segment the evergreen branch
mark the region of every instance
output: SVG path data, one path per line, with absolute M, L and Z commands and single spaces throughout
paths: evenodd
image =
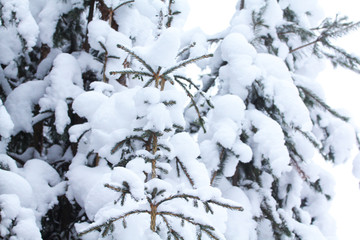
M 156 78 L 152 78 L 148 80 L 143 87 L 144 87 L 144 88 L 149 86 L 155 79 Z
M 103 185 L 105 186 L 104 187 L 108 188 L 117 192 L 127 193 L 131 193 L 129 191 L 125 190 L 120 187 L 114 186 L 107 183 Z
M 165 223 L 166 226 L 171 234 L 175 239 L 176 240 L 184 240 L 183 236 L 182 238 L 181 235 L 172 228 L 169 223 L 165 217 L 166 216 L 160 215 Z
M 124 182 L 123 184 L 125 188 L 124 190 L 122 187 L 112 185 L 108 183 L 105 183 L 104 186 L 105 187 L 117 192 L 119 192 L 123 194 L 123 200 L 124 202 L 125 195 L 128 194 L 135 200 L 138 201 L 139 199 L 133 196 L 131 192 L 130 193 L 130 189 L 129 186 L 127 182 Z M 122 204 L 123 206 L 123 203 Z
M 208 105 L 212 108 L 213 108 L 213 106 L 209 99 L 205 96 L 204 92 L 200 90 L 200 89 L 191 79 L 184 77 L 180 75 L 175 75 L 173 76 L 177 79 L 180 79 L 185 81 L 189 83 L 189 85 L 195 87 L 195 89 L 199 91 L 198 93 L 205 99 Z
M 185 199 L 189 198 L 190 199 L 198 200 L 202 202 L 204 203 L 202 204 L 207 204 L 209 203 L 217 205 L 231 210 L 243 211 L 243 207 L 239 206 L 235 206 L 225 203 L 224 203 L 214 200 L 203 201 L 197 196 L 186 194 L 179 194 L 177 195 L 173 195 L 162 200 L 157 203 L 156 206 L 158 206 L 167 201 L 170 201 L 174 199 L 180 198 Z
M 221 41 L 225 38 L 221 37 L 219 38 L 213 38 L 206 40 L 211 43 L 216 43 Z
M 168 197 L 164 199 L 163 199 L 156 204 L 156 206 L 158 206 L 165 202 L 180 198 L 185 199 L 189 198 L 190 199 L 200 200 L 201 201 L 199 197 L 197 196 L 195 196 L 187 194 L 176 194 L 178 195 L 173 195 Z
M 200 229 L 201 230 L 208 234 L 211 238 L 216 240 L 220 240 L 220 238 L 215 235 L 212 231 L 216 230 L 215 229 L 215 228 L 209 225 L 199 223 L 193 220 L 195 219 L 192 218 L 183 216 L 182 214 L 179 214 L 166 211 L 162 211 L 157 213 L 160 215 L 166 215 L 174 217 L 179 218 L 195 226 L 198 226 Z
M 128 139 L 126 139 L 124 140 L 119 142 L 111 149 L 110 153 L 113 154 L 119 150 L 124 144 Z
M 193 188 L 195 184 L 194 183 L 194 182 L 190 176 L 182 162 L 180 161 L 178 157 L 176 157 L 176 163 L 180 165 L 181 168 L 185 174 L 190 183 Z
M 210 185 L 212 185 L 217 175 L 222 172 L 223 167 L 225 159 L 225 149 L 226 151 L 225 147 L 220 146 L 222 147 L 222 148 L 219 158 L 220 162 L 220 166 L 221 165 L 219 169 L 213 173 L 210 183 Z
M 120 4 L 120 5 L 113 9 L 113 13 L 114 12 L 121 7 L 127 4 L 135 2 L 135 0 L 129 0 L 131 1 L 127 1 Z
M 354 23 L 351 22 L 346 24 L 341 24 L 341 25 L 339 28 L 337 25 L 337 30 L 333 31 L 323 31 L 325 32 L 321 34 L 327 37 L 335 38 L 337 37 L 341 37 L 347 34 L 352 31 L 357 30 L 360 26 L 360 22 Z
M 169 82 L 173 85 L 175 84 L 174 80 L 169 76 L 162 76 L 163 79 Z
M 111 154 L 113 154 L 119 150 L 124 144 L 126 142 L 130 140 L 137 140 L 142 141 L 146 143 L 146 141 L 142 138 L 138 136 L 134 135 L 136 136 L 130 136 L 119 142 L 111 149 Z
M 326 47 L 334 51 L 337 54 L 332 55 L 323 51 L 322 53 L 331 60 L 332 64 L 335 66 L 338 64 L 343 67 L 347 68 L 357 73 L 360 73 L 359 67 L 360 65 L 360 59 L 357 57 L 346 52 L 345 50 L 333 45 L 329 42 L 324 40 L 323 45 Z
M 154 76 L 146 72 L 133 70 L 131 69 L 124 69 L 126 70 L 116 71 L 112 71 L 111 70 L 110 75 L 121 74 L 126 74 L 141 75 L 150 77 Z
M 334 67 L 338 66 L 339 65 L 356 73 L 360 74 L 359 64 L 360 65 L 360 64 L 356 63 L 359 60 L 354 57 L 350 55 L 349 56 L 340 54 L 341 55 L 332 54 L 324 52 L 321 53 L 328 58 L 331 62 Z M 354 62 L 355 60 L 355 63 Z
M 359 132 L 356 132 L 356 141 L 358 149 L 360 149 L 360 139 Z
M 303 48 L 305 48 L 314 44 L 315 44 L 321 40 L 321 39 L 319 36 L 317 39 L 304 45 L 300 46 L 290 50 L 289 53 L 293 53 Z
M 77 235 L 82 236 L 90 232 L 101 229 L 102 228 L 111 225 L 112 223 L 121 219 L 123 219 L 131 215 L 136 214 L 146 213 L 151 214 L 151 212 L 147 210 L 135 210 L 128 212 L 120 216 L 109 219 L 107 222 L 90 227 L 78 233 L 80 234 Z
M 203 59 L 212 57 L 214 55 L 212 54 L 207 54 L 209 55 L 205 55 L 198 57 L 193 58 L 183 61 L 176 65 L 172 67 L 167 70 L 162 74 L 163 76 L 168 74 L 178 69 L 187 65 L 198 61 Z
M 136 54 L 136 53 L 124 46 L 119 44 L 117 44 L 117 47 L 123 50 L 132 56 L 136 59 L 147 69 L 154 75 L 155 75 L 155 71 L 150 67 L 151 66 L 147 64 L 146 61 Z
M 314 93 L 302 86 L 296 86 L 300 89 L 307 95 L 311 97 L 313 99 L 321 106 L 326 110 L 336 117 L 346 122 L 350 121 L 349 120 L 349 118 L 344 116 L 340 114 L 334 110 L 328 105 L 320 98 Z
M 290 158 L 291 160 L 291 165 L 295 167 L 296 170 L 302 179 L 305 181 L 310 178 L 306 175 L 306 174 L 301 168 L 298 163 L 294 158 Z
M 79 142 L 84 135 L 88 132 L 91 131 L 91 128 L 90 128 L 86 130 L 78 137 L 77 142 Z
M 310 134 L 303 131 L 298 127 L 295 127 L 295 131 L 296 130 L 302 134 L 305 138 L 309 140 L 310 144 L 311 142 L 312 144 L 315 148 L 319 149 L 321 145 L 322 144 L 318 142 L 316 138 L 315 140 L 311 135 L 310 137 Z
M 308 40 L 308 39 L 312 37 L 316 37 L 316 36 L 310 28 L 310 30 L 306 29 L 294 24 L 288 24 L 284 25 L 280 26 L 282 27 L 277 28 L 277 33 L 280 39 L 284 38 L 285 35 L 290 34 L 297 34 L 303 42 Z
M 293 143 L 290 143 L 287 139 L 285 143 L 286 146 L 289 150 L 290 159 L 291 161 L 291 165 L 294 166 L 294 167 L 298 173 L 304 181 L 308 181 L 306 180 L 310 178 L 306 175 L 306 174 L 301 168 L 299 164 L 296 160 L 295 157 L 298 157 L 303 163 L 304 161 L 303 157 L 296 151 L 296 150 Z
M 120 59 L 120 57 L 111 55 L 109 55 L 108 58 L 115 59 Z
M 183 53 L 189 50 L 196 45 L 196 42 L 191 43 L 189 46 L 188 46 L 182 49 L 177 55 L 177 57 L 181 56 Z
M 99 41 L 100 46 L 102 47 L 105 53 L 104 61 L 103 66 L 103 82 L 108 83 L 108 80 L 106 76 L 106 71 L 108 59 L 108 52 L 105 46 L 102 42 Z
M 198 115 L 200 125 L 202 128 L 204 132 L 205 134 L 206 132 L 206 131 L 205 127 L 203 123 L 203 119 L 202 119 L 200 111 L 196 104 L 195 99 L 194 101 L 193 96 L 183 83 L 178 80 L 175 77 L 175 81 L 179 83 L 179 84 L 184 90 L 190 98 L 191 101 Z
M 193 86 L 197 89 L 196 90 L 200 91 L 199 87 L 194 83 L 193 82 L 191 79 L 184 77 L 180 75 L 175 75 L 173 76 L 177 79 L 180 79 L 185 81 L 189 83 L 189 85 Z
M 244 210 L 243 207 L 239 206 L 235 206 L 228 204 L 213 200 L 210 200 L 206 202 L 210 203 L 226 208 L 232 210 L 242 211 Z
M 200 230 L 205 232 L 210 238 L 216 240 L 220 240 L 220 238 L 219 238 L 215 235 L 208 229 L 206 228 L 202 228 L 204 227 L 200 226 Z

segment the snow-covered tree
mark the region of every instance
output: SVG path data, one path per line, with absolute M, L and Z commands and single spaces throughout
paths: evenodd
M 214 36 L 207 36 L 198 30 L 182 31 L 189 9 L 186 0 L 0 0 L 0 98 L 0 236 L 4 239 L 301 239 L 324 239 L 334 233 L 333 223 L 327 214 L 332 194 L 332 177 L 313 161 L 318 155 L 337 164 L 347 161 L 356 139 L 354 129 L 348 119 L 325 103 L 321 87 L 314 81 L 324 59 L 358 72 L 359 59 L 331 43 L 332 39 L 343 35 L 359 26 L 342 17 L 322 20 L 315 1 L 283 0 L 240 0 L 229 28 Z M 186 67 L 195 63 L 205 72 L 198 80 L 187 76 Z
M 202 161 L 206 164 L 214 186 L 219 186 L 225 196 L 238 192 L 242 194 L 246 203 L 241 202 L 249 216 L 245 239 L 324 239 L 335 235 L 333 221 L 328 214 L 329 202 L 333 196 L 333 181 L 330 175 L 317 165 L 315 160 L 319 154 L 324 158 L 337 164 L 342 163 L 350 157 L 350 153 L 356 142 L 354 130 L 347 117 L 330 108 L 324 101 L 324 95 L 320 86 L 315 79 L 323 61 L 327 58 L 335 65 L 341 65 L 357 72 L 359 59 L 332 44 L 330 40 L 357 28 L 359 23 L 346 22 L 346 18 L 320 20 L 316 1 L 256 1 L 244 0 L 239 2 L 236 12 L 228 29 L 214 38 L 208 40 L 218 42 L 210 74 L 203 76 L 204 90 L 209 91 L 214 87 L 218 89 L 216 95 L 213 99 L 214 108 L 209 111 L 207 125 L 208 132 L 199 134 Z

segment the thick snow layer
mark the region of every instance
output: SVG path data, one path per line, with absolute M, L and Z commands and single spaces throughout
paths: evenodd
M 281 127 L 272 119 L 268 117 L 259 111 L 255 110 L 248 110 L 246 113 L 251 125 L 257 130 L 252 139 L 253 144 L 252 145 L 255 160 L 254 165 L 261 169 L 261 162 L 264 158 L 269 160 L 270 165 L 272 168 L 274 175 L 280 177 L 282 173 L 290 170 L 289 164 L 290 160 L 289 154 L 285 144 L 284 136 Z
M 25 41 L 26 46 L 27 50 L 31 50 L 31 48 L 35 46 L 38 36 L 39 32 L 39 28 L 29 9 L 29 0 L 1 0 L 2 8 L 2 19 L 6 22 L 11 22 L 12 18 L 15 13 L 18 24 L 17 29 L 19 34 Z
M 247 39 L 243 35 L 239 33 L 231 33 L 226 37 L 222 43 L 221 48 L 221 54 L 223 59 L 228 62 L 225 66 L 221 67 L 219 72 L 219 76 L 223 81 L 222 87 L 224 91 L 237 95 L 244 100 L 245 100 L 248 94 L 248 87 L 252 84 L 254 80 L 260 76 L 260 70 L 254 65 L 254 61 L 257 55 L 255 48 L 250 44 L 249 44 Z
M 222 52 L 222 56 L 224 60 L 229 61 L 233 60 L 234 58 L 238 58 L 242 55 L 244 55 L 248 56 L 252 58 L 255 58 L 257 53 L 255 49 L 242 34 L 238 33 L 234 33 L 227 35 L 223 41 L 221 47 Z
M 102 166 L 95 168 L 91 168 L 86 166 L 80 165 L 76 166 L 75 164 L 67 173 L 67 176 L 69 180 L 69 186 L 67 194 L 70 198 L 75 198 L 76 202 L 81 206 L 84 207 L 87 200 L 88 195 L 92 188 L 103 178 L 104 174 L 109 173 L 110 171 L 109 167 Z
M 0 31 L 0 50 L 2 54 L 0 56 L 0 62 L 3 64 L 8 64 L 19 55 L 22 49 L 21 41 L 20 40 L 17 36 L 18 33 L 15 27 L 11 26 L 7 27 L 9 28 L 1 28 Z
M 263 79 L 262 83 L 264 87 L 264 95 L 274 101 L 274 105 L 280 110 L 286 122 L 290 125 L 294 125 L 305 131 L 310 131 L 312 127 L 312 123 L 309 114 L 309 112 L 299 95 L 298 91 L 292 80 L 290 72 L 283 61 L 278 57 L 268 54 L 258 54 L 255 61 L 257 66 L 261 69 Z
M 78 96 L 74 102 L 72 106 L 74 110 L 80 117 L 84 117 L 88 119 L 90 121 L 92 120 L 96 110 L 106 101 L 108 100 L 108 97 L 103 94 L 96 91 L 89 91 L 91 92 L 86 92 Z
M 29 208 L 33 208 L 36 206 L 34 200 L 34 194 L 33 190 L 31 186 L 25 178 L 15 173 L 8 171 L 7 171 L 0 169 L 0 195 L 5 194 L 13 194 L 17 195 L 22 206 Z
M 133 3 L 134 8 L 124 7 L 120 8 L 115 12 L 114 19 L 119 25 L 118 30 L 127 36 L 130 36 L 131 38 L 136 40 L 135 44 L 140 46 L 142 45 L 146 45 L 151 38 L 152 40 L 157 30 L 158 24 L 156 16 L 157 14 L 156 10 L 151 6 L 147 0 L 138 0 Z M 147 17 L 141 13 L 147 13 L 151 16 Z
M 198 146 L 192 137 L 188 133 L 182 132 L 184 133 L 179 133 L 173 136 L 170 141 L 173 147 L 172 150 L 172 154 L 174 158 L 177 157 L 184 165 L 190 176 L 193 178 L 195 186 L 197 188 L 210 185 L 210 180 L 206 168 L 204 164 L 197 161 L 197 157 L 201 154 Z
M 85 207 L 86 214 L 89 218 L 89 219 L 93 220 L 97 212 L 102 208 L 108 204 L 113 204 L 113 202 L 118 200 L 120 195 L 120 193 L 105 187 L 103 186 L 107 183 L 110 183 L 110 178 L 111 174 L 107 173 L 102 176 L 101 180 L 100 180 L 94 184 L 85 196 L 84 209 Z
M 224 198 L 231 200 L 235 202 L 239 205 L 243 207 L 244 211 L 240 212 L 228 210 L 228 219 L 226 223 L 227 227 L 225 235 L 227 240 L 228 239 L 251 240 L 256 239 L 256 222 L 253 220 L 252 207 L 249 199 L 243 191 L 239 188 L 231 186 L 230 182 L 225 179 L 218 183 L 221 190 L 222 190 Z
M 0 154 L 0 162 L 1 168 L 5 170 L 9 170 L 15 173 L 19 172 L 18 171 L 18 168 L 15 161 L 12 158 L 5 154 Z
M 23 168 L 20 169 L 20 173 L 28 182 L 31 186 L 34 193 L 34 197 L 37 204 L 37 210 L 42 216 L 45 215 L 48 210 L 56 204 L 58 203 L 57 197 L 65 193 L 65 187 L 66 183 L 61 181 L 60 177 L 54 168 L 44 161 L 36 159 L 33 159 L 26 162 Z
M 51 69 L 52 68 L 54 59 L 61 53 L 61 50 L 59 49 L 51 49 L 48 55 L 41 61 L 37 67 L 36 75 L 35 76 L 39 79 L 44 79 Z
M 5 105 L 11 117 L 14 124 L 14 134 L 18 133 L 19 131 L 32 132 L 32 120 L 34 107 L 38 102 L 40 98 L 44 95 L 47 84 L 45 81 L 40 81 L 37 80 L 33 81 L 29 81 L 20 85 L 11 92 L 7 98 Z
M 144 182 L 134 173 L 132 171 L 122 167 L 117 167 L 115 168 L 114 168 L 111 174 L 111 181 L 121 186 L 122 184 L 126 183 L 129 187 L 129 191 L 133 198 L 137 200 L 141 200 L 144 196 Z
M 48 82 L 49 86 L 46 88 L 44 97 L 43 97 L 38 101 L 42 111 L 50 110 L 55 111 L 55 123 L 56 129 L 59 134 L 62 134 L 66 126 L 70 123 L 70 119 L 68 115 L 68 101 L 74 98 L 84 91 L 82 89 L 83 84 L 80 66 L 75 58 L 69 54 L 63 53 L 58 55 L 55 59 L 53 64 L 53 68 L 47 76 L 44 81 Z
M 270 0 L 266 2 L 267 6 L 264 15 L 264 20 L 269 27 L 271 29 L 272 29 L 279 25 L 283 22 L 283 12 L 280 7 L 277 0 Z
M 37 6 L 37 9 L 34 8 L 32 11 L 40 12 L 38 14 L 33 16 L 38 16 L 38 24 L 40 31 L 40 38 L 41 42 L 46 44 L 50 47 L 53 47 L 53 35 L 55 32 L 58 21 L 61 15 L 71 10 L 72 4 L 71 2 L 55 1 L 44 1 L 44 3 Z M 30 1 L 34 2 L 33 0 Z
M 0 224 L 0 236 L 5 236 L 10 229 L 12 236 L 17 236 L 13 239 L 22 239 L 26 240 L 41 239 L 39 229 L 36 223 L 40 223 L 41 219 L 48 211 L 52 207 L 58 203 L 57 197 L 65 193 L 65 182 L 62 182 L 57 172 L 47 163 L 41 160 L 28 160 L 25 164 L 23 168 L 17 168 L 14 160 L 5 155 L 0 155 L 0 165 L 5 169 L 9 169 L 10 171 L 0 169 L 0 200 L 1 216 L 2 220 Z
M 40 231 L 36 223 L 36 219 L 32 210 L 28 208 L 22 207 L 18 196 L 14 194 L 0 194 L 0 206 L 1 212 L 0 233 L 0 237 L 5 237 L 10 235 L 12 237 L 9 239 L 20 240 L 38 240 L 42 239 L 41 236 Z
M 220 158 L 224 153 L 223 151 L 231 150 L 232 153 L 228 153 L 225 166 L 223 172 L 225 176 L 233 176 L 237 163 L 241 161 L 246 163 L 252 160 L 252 151 L 250 147 L 245 144 L 239 139 L 242 132 L 243 124 L 245 113 L 245 106 L 242 100 L 238 96 L 229 94 L 215 97 L 212 101 L 214 108 L 209 111 L 207 126 L 207 132 L 199 134 L 200 147 L 202 159 L 200 160 L 206 163 L 209 172 L 217 170 L 218 166 L 220 163 Z M 218 146 L 219 143 L 221 147 Z
M 108 22 L 100 20 L 94 20 L 89 23 L 88 30 L 89 43 L 91 47 L 101 52 L 107 51 L 110 55 L 120 57 L 123 62 L 127 55 L 121 49 L 117 48 L 117 44 L 123 45 L 127 47 L 131 47 L 131 40 L 125 35 L 112 29 Z
M 334 120 L 327 123 L 324 120 L 324 126 L 327 130 L 329 135 L 326 139 L 324 145 L 324 151 L 333 153 L 334 161 L 337 164 L 344 163 L 351 155 L 352 150 L 355 145 L 356 139 L 353 126 L 349 123 L 344 122 L 338 119 L 334 119 Z
M 145 47 L 139 47 L 135 48 L 135 51 L 138 52 L 141 57 L 151 66 L 155 69 L 159 67 L 170 67 L 175 64 L 176 57 L 178 53 L 180 46 L 180 33 L 178 29 L 174 28 L 169 28 L 165 30 L 164 29 L 159 38 L 152 43 L 149 44 Z
M 5 138 L 9 138 L 14 127 L 14 123 L 13 123 L 9 114 L 6 109 L 1 100 L 0 101 L 0 117 L 1 121 L 0 128 L 0 135 Z

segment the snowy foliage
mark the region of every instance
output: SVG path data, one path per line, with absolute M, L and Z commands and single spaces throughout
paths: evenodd
M 359 24 L 349 22 L 344 18 L 322 20 L 315 0 L 241 0 L 228 28 L 215 36 L 208 36 L 197 30 L 184 32 L 182 28 L 189 10 L 186 0 L 78 0 L 56 1 L 34 0 L 0 0 L 0 152 L 0 238 L 13 240 L 62 239 L 239 239 L 324 239 L 334 235 L 334 223 L 328 213 L 334 185 L 332 177 L 313 161 L 318 155 L 338 165 L 348 160 L 356 142 L 356 133 L 347 116 L 343 116 L 326 104 L 316 76 L 325 57 L 334 64 L 358 70 L 359 59 L 331 44 L 330 40 L 356 28 Z M 191 64 L 197 64 L 204 72 L 197 78 L 188 78 L 186 68 Z M 358 156 L 354 162 L 354 175 L 360 177 Z

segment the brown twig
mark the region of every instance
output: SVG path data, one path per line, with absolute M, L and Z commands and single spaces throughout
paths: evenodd
M 304 45 L 298 47 L 290 50 L 289 53 L 294 53 L 294 52 L 306 47 L 310 46 L 311 45 L 315 44 L 321 40 L 321 37 L 318 37 L 317 39 Z

